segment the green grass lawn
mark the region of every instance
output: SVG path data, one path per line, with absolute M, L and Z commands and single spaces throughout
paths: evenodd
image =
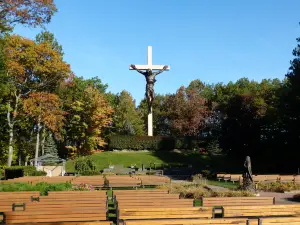
M 157 168 L 161 167 L 163 163 L 166 166 L 176 166 L 185 165 L 183 166 L 191 165 L 195 168 L 200 169 L 212 169 L 216 171 L 222 171 L 224 170 L 229 171 L 229 167 L 232 169 L 234 165 L 229 159 L 224 160 L 224 156 L 220 156 L 210 157 L 207 155 L 202 155 L 196 152 L 192 152 L 190 151 L 185 153 L 165 152 L 114 152 L 110 151 L 108 152 L 96 153 L 90 156 L 96 164 L 97 170 L 102 170 L 110 165 L 123 165 L 124 167 L 128 167 L 134 163 L 139 169 L 143 163 L 147 169 L 152 163 L 152 169 L 155 162 Z M 74 161 L 69 160 L 66 165 L 67 172 L 74 172 Z
M 123 165 L 124 167 L 128 167 L 132 165 L 132 164 L 136 164 L 136 165 L 139 169 L 143 163 L 147 168 L 151 164 L 149 163 L 154 163 L 158 165 L 160 165 L 164 163 L 164 161 L 159 158 L 151 153 L 145 152 L 103 152 L 101 153 L 97 153 L 90 156 L 96 164 L 97 170 L 103 170 L 104 168 L 108 168 L 110 164 L 115 165 Z M 75 171 L 74 168 L 74 160 L 73 162 L 72 160 L 67 162 L 66 167 L 67 172 L 71 172 Z
M 207 184 L 210 185 L 218 186 L 231 189 L 235 189 L 239 187 L 239 183 L 237 182 L 233 183 L 230 181 L 225 182 L 225 181 L 209 180 L 207 180 Z

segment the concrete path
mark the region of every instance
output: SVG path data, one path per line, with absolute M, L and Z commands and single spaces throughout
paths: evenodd
M 207 187 L 213 191 L 222 191 L 222 192 L 226 191 L 230 191 L 230 189 L 223 187 L 212 185 L 206 185 Z
M 293 199 L 292 199 L 294 195 L 293 193 L 284 193 L 268 192 L 259 192 L 259 196 L 264 197 L 275 197 L 276 204 L 300 204 L 300 202 L 293 201 Z

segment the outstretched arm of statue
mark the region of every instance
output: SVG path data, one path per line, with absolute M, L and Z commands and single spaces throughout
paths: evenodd
M 154 76 L 155 74 L 155 76 L 163 72 L 168 69 L 168 66 L 166 65 L 162 68 L 164 69 L 162 69 L 157 72 L 153 73 Z
M 137 67 L 133 64 L 131 64 L 130 67 L 143 75 L 145 75 L 145 72 L 136 68 Z

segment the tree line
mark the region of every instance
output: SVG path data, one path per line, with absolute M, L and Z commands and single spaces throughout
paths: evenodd
M 18 23 L 30 26 L 45 26 L 57 10 L 53 1 L 27 0 L 9 1 L 5 0 L 0 3 L 0 135 L 0 164 L 10 166 L 16 164 L 22 165 L 30 159 L 49 153 L 49 145 L 53 149 L 52 153 L 65 158 L 86 155 L 105 148 L 110 135 L 116 134 L 131 135 L 145 135 L 147 126 L 147 104 L 145 98 L 138 105 L 126 89 L 118 94 L 107 92 L 108 85 L 102 83 L 101 79 L 97 77 L 86 79 L 73 73 L 69 64 L 65 62 L 63 48 L 51 32 L 44 30 L 32 40 L 13 33 L 13 26 Z M 300 134 L 300 39 L 296 39 L 298 44 L 294 50 L 290 68 L 284 79 L 265 79 L 260 82 L 242 78 L 235 82 L 210 84 L 203 83 L 200 79 L 194 80 L 186 87 L 182 86 L 174 93 L 163 95 L 157 94 L 153 103 L 154 127 L 154 135 L 163 136 L 200 136 L 209 137 L 212 142 L 209 146 L 218 149 L 224 153 L 238 158 L 250 155 L 262 162 L 271 170 L 289 161 L 289 168 L 297 169 L 298 145 Z M 273 163 L 268 163 L 269 158 Z

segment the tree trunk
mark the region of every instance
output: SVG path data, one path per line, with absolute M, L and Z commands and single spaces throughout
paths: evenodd
M 9 142 L 8 157 L 7 166 L 10 167 L 12 163 L 13 154 L 14 148 L 13 150 L 14 140 L 14 126 L 16 121 L 16 117 L 18 112 L 18 105 L 20 97 L 20 93 L 18 96 L 16 92 L 14 93 L 15 97 L 15 103 L 14 108 L 12 113 L 11 110 L 11 105 L 12 104 L 8 103 L 7 112 L 7 119 L 9 130 L 8 128 L 9 136 Z
M 44 155 L 44 149 L 46 134 L 46 130 L 44 125 L 42 134 L 41 147 L 42 155 Z
M 19 150 L 19 156 L 18 154 L 19 166 L 23 165 L 22 164 L 22 152 L 20 148 Z
M 10 167 L 12 163 L 13 153 L 13 145 L 14 137 L 13 130 L 13 126 L 9 128 L 9 147 L 8 156 L 8 160 L 7 164 L 9 168 Z
M 38 118 L 37 127 L 37 135 L 36 144 L 35 159 L 35 165 L 36 167 L 38 163 L 37 162 L 39 154 L 39 150 L 40 140 L 39 141 L 40 137 L 40 118 Z

